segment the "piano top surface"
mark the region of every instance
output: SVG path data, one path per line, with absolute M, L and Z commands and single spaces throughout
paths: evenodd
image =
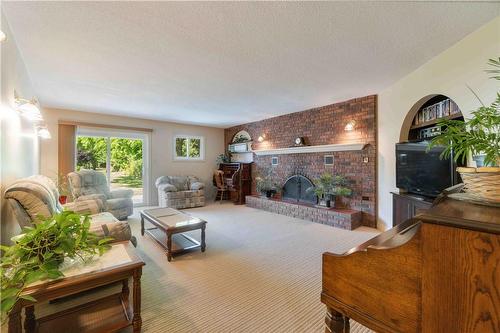
M 443 225 L 491 233 L 500 234 L 500 208 L 491 206 L 482 205 L 456 200 L 449 198 L 444 198 L 427 211 L 414 218 L 426 223 L 430 223 Z

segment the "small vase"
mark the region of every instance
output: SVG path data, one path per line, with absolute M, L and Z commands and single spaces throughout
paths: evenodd
M 64 205 L 65 203 L 66 205 L 67 200 L 67 196 L 65 195 L 61 195 L 60 194 L 59 199 L 60 204 Z

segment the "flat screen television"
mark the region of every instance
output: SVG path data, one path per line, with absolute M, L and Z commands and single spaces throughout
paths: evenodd
M 440 155 L 445 147 L 435 147 L 427 152 L 428 142 L 423 140 L 422 142 L 400 143 L 396 144 L 396 186 L 408 192 L 422 195 L 430 197 L 436 197 L 445 189 L 459 183 L 459 177 L 455 170 L 456 166 L 452 158 L 448 159 L 440 159 Z

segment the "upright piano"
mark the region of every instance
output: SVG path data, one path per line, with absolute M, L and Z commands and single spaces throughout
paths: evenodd
M 349 332 L 349 317 L 376 332 L 395 332 L 456 333 L 475 332 L 479 333 L 500 332 L 500 208 L 473 204 L 448 198 L 441 198 L 436 201 L 430 210 L 402 223 L 342 255 L 324 252 L 322 267 L 322 288 L 321 301 L 326 305 L 325 332 Z
M 230 195 L 230 199 L 236 204 L 245 204 L 245 196 L 251 194 L 252 186 L 251 163 L 244 163 L 235 162 L 231 163 L 221 163 L 218 168 L 224 172 L 224 181 L 229 190 Z

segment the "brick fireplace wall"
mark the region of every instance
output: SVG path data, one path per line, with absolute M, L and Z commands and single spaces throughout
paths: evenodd
M 352 183 L 353 195 L 347 198 L 343 198 L 340 204 L 351 209 L 362 211 L 362 224 L 371 227 L 376 227 L 377 188 L 376 179 L 376 166 L 377 136 L 376 132 L 377 102 L 377 95 L 371 95 L 304 111 L 298 112 L 232 127 L 225 130 L 225 142 L 227 146 L 238 131 L 245 130 L 249 133 L 254 141 L 252 145 L 253 150 L 293 147 L 295 137 L 305 137 L 307 145 L 317 145 L 347 143 L 366 143 L 367 147 L 361 151 L 351 151 L 327 153 L 311 153 L 278 155 L 278 166 L 271 166 L 271 156 L 254 156 L 253 179 L 258 174 L 263 172 L 264 168 L 272 168 L 275 177 L 279 184 L 283 185 L 286 179 L 293 174 L 301 174 L 312 180 L 325 172 L 342 175 L 348 178 Z M 334 166 L 324 166 L 324 155 L 334 155 Z M 345 124 L 351 120 L 355 120 L 356 125 L 353 131 L 345 131 Z M 256 140 L 261 134 L 266 136 L 266 140 L 260 143 Z

